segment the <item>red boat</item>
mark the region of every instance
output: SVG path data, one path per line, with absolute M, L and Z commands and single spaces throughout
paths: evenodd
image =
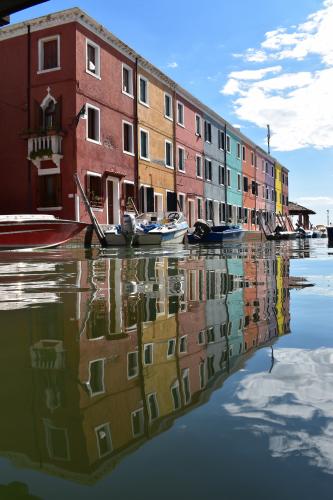
M 87 226 L 87 224 L 70 220 L 57 219 L 54 215 L 44 215 L 35 214 L 21 215 L 0 215 L 0 250 L 28 249 L 53 247 L 64 243 L 71 239 Z

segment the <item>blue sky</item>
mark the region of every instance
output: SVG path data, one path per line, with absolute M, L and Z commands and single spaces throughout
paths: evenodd
M 315 210 L 318 215 L 312 219 L 315 223 L 326 222 L 326 210 L 329 209 L 333 221 L 333 196 L 330 182 L 333 180 L 333 100 L 331 95 L 333 87 L 333 0 L 247 0 L 230 1 L 214 0 L 207 2 L 192 0 L 148 0 L 119 2 L 102 0 L 77 0 L 75 4 L 64 0 L 51 0 L 45 4 L 12 15 L 12 23 L 76 6 L 80 7 L 142 55 L 234 125 L 239 126 L 244 134 L 265 148 L 266 124 L 270 123 L 272 134 L 272 152 L 290 171 L 290 198 Z

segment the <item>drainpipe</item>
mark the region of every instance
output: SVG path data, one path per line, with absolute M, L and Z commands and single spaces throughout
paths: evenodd
M 27 27 L 27 97 L 26 95 L 27 101 L 27 129 L 30 130 L 31 126 L 31 28 L 29 24 Z M 27 204 L 30 211 L 32 211 L 32 190 L 31 167 L 31 162 L 28 158 L 27 163 L 28 184 L 27 189 L 28 191 L 27 196 Z
M 134 155 L 135 153 L 134 160 L 135 164 L 134 165 L 134 187 L 135 185 L 134 196 L 135 204 L 139 212 L 143 210 L 143 207 L 140 207 L 139 186 L 139 156 L 138 133 L 138 60 L 137 56 L 135 60 L 134 81 Z
M 176 130 L 176 111 L 177 113 L 176 104 L 176 90 L 174 87 L 173 96 L 173 155 L 174 175 L 174 191 L 177 196 L 177 161 Z

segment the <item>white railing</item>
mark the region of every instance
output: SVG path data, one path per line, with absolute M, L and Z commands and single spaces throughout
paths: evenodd
M 62 136 L 58 135 L 50 135 L 46 136 L 34 137 L 28 139 L 28 155 L 30 156 L 31 153 L 37 153 L 41 151 L 49 151 L 53 154 L 57 154 L 61 155 Z

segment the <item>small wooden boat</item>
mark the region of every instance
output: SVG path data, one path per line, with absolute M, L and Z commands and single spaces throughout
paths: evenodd
M 194 225 L 195 230 L 191 233 L 188 233 L 188 241 L 190 244 L 199 243 L 220 243 L 230 241 L 242 241 L 244 236 L 244 230 L 236 225 L 228 225 L 228 224 L 216 226 L 210 226 L 206 221 L 202 220 L 198 220 Z
M 297 235 L 297 232 L 295 231 L 277 231 L 279 232 L 275 232 L 266 236 L 268 240 L 292 240 L 296 239 Z
M 71 220 L 57 219 L 54 215 L 41 214 L 19 214 L 15 215 L 0 215 L 0 250 L 32 249 L 53 247 L 67 242 L 85 228 L 87 224 Z

